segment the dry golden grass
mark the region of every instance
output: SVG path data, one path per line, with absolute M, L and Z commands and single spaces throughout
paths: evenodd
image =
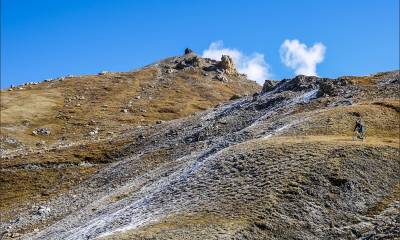
M 139 227 L 138 229 L 125 231 L 108 236 L 102 237 L 99 239 L 106 240 L 113 240 L 120 239 L 118 240 L 139 239 L 150 239 L 156 236 L 162 236 L 166 238 L 172 237 L 176 239 L 178 235 L 183 239 L 188 239 L 188 236 L 192 236 L 196 235 L 199 239 L 212 235 L 209 231 L 216 231 L 213 229 L 220 229 L 223 234 L 221 237 L 228 237 L 241 229 L 245 228 L 249 223 L 246 219 L 236 218 L 229 218 L 217 215 L 213 213 L 197 213 L 199 214 L 187 215 L 178 214 L 161 220 L 153 224 L 149 224 L 144 227 Z M 218 235 L 217 231 L 214 235 Z
M 120 132 L 126 128 L 146 124 L 153 124 L 158 120 L 169 120 L 187 116 L 195 112 L 203 110 L 229 99 L 234 94 L 251 94 L 259 90 L 260 86 L 252 82 L 241 82 L 233 81 L 228 84 L 217 81 L 204 80 L 201 72 L 187 72 L 179 73 L 172 79 L 166 80 L 160 77 L 156 68 L 150 67 L 137 72 L 117 73 L 102 75 L 92 75 L 70 78 L 62 81 L 41 83 L 37 85 L 27 86 L 23 90 L 1 91 L 1 133 L 17 139 L 29 146 L 34 146 L 37 141 L 44 140 L 48 143 L 52 143 L 63 137 L 68 140 L 79 140 L 87 136 L 91 128 L 96 127 L 100 128 L 99 136 L 107 135 L 107 132 Z M 32 130 L 38 127 L 46 127 L 51 129 L 52 133 L 49 137 L 32 136 Z M 128 113 L 123 113 L 121 109 L 128 109 Z M 91 121 L 95 122 L 90 126 Z
M 26 207 L 26 203 L 38 203 L 46 201 L 49 198 L 53 197 L 71 187 L 86 179 L 100 169 L 99 165 L 94 167 L 80 168 L 47 169 L 29 170 L 22 170 L 2 171 L 0 175 L 0 202 L 0 212 L 2 212 L 2 219 L 5 220 L 14 217 L 11 210 Z
M 234 80 L 229 83 L 224 83 L 217 81 L 205 80 L 202 71 L 182 72 L 172 76 L 160 75 L 160 71 L 155 67 L 148 67 L 135 72 L 113 73 L 102 75 L 89 75 L 69 78 L 59 81 L 43 82 L 37 85 L 23 86 L 23 90 L 17 89 L 10 91 L 1 91 L 1 112 L 0 125 L 1 135 L 15 138 L 27 146 L 35 149 L 36 143 L 42 140 L 46 142 L 46 146 L 57 143 L 73 143 L 77 145 L 58 150 L 47 151 L 14 157 L 1 159 L 0 166 L 7 169 L 1 172 L 0 176 L 1 198 L 0 211 L 2 212 L 39 200 L 45 200 L 52 196 L 64 192 L 106 165 L 108 161 L 106 155 L 133 141 L 132 139 L 119 139 L 110 144 L 106 138 L 120 135 L 126 131 L 140 125 L 150 125 L 159 120 L 170 120 L 185 117 L 195 112 L 204 110 L 229 99 L 234 94 L 249 95 L 261 89 L 255 82 Z M 22 169 L 28 164 L 45 165 L 66 163 L 77 165 L 83 162 L 93 163 L 95 167 L 49 169 L 31 170 Z M 50 128 L 51 132 L 50 136 L 32 136 L 32 130 L 40 127 Z M 100 132 L 94 137 L 89 136 L 88 132 L 97 127 Z M 129 109 L 126 114 L 121 109 Z
M 309 135 L 305 136 L 289 136 L 275 137 L 267 140 L 276 143 L 296 143 L 305 142 L 338 143 L 345 143 L 359 145 L 372 145 L 381 146 L 385 145 L 395 147 L 399 147 L 400 142 L 400 138 L 390 138 L 372 137 L 368 137 L 363 141 L 357 140 L 353 140 L 352 136 L 329 135 Z

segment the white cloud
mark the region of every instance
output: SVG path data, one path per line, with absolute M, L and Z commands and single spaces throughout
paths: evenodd
M 299 75 L 317 76 L 316 67 L 317 64 L 323 62 L 326 48 L 322 43 L 315 43 L 312 47 L 308 47 L 304 44 L 295 39 L 296 40 L 285 40 L 282 44 L 280 48 L 280 54 L 282 62 L 288 67 L 295 70 L 295 73 Z
M 254 53 L 251 55 L 246 55 L 237 49 L 223 48 L 223 41 L 217 41 L 211 43 L 208 49 L 204 50 L 202 56 L 206 58 L 212 58 L 210 59 L 220 60 L 222 55 L 229 55 L 233 60 L 237 68 L 238 72 L 243 73 L 247 75 L 249 79 L 254 80 L 258 83 L 262 85 L 266 79 L 270 78 L 271 74 L 269 70 L 269 66 L 266 62 L 263 54 L 258 53 Z

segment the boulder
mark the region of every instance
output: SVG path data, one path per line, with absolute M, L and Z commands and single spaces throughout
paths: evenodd
M 46 128 L 36 128 L 36 129 L 32 131 L 32 134 L 36 136 L 37 135 L 47 136 L 51 134 L 51 133 L 50 129 Z
M 166 71 L 167 74 L 170 74 L 175 72 L 177 70 L 171 69 L 173 68 L 168 68 Z
M 37 214 L 41 216 L 43 216 L 48 215 L 51 211 L 52 210 L 48 207 L 44 206 L 39 206 L 38 211 L 37 209 Z
M 220 81 L 224 82 L 228 82 L 228 81 L 227 77 L 223 74 L 217 74 L 215 78 Z
M 262 93 L 269 92 L 273 90 L 277 84 L 277 81 L 271 80 L 265 80 L 264 85 L 263 83 Z
M 198 55 L 193 54 L 185 57 L 184 60 L 179 61 L 174 68 L 179 70 L 188 68 L 192 67 L 202 67 L 200 66 L 204 65 L 204 60 L 200 57 L 196 56 Z
M 189 48 L 185 48 L 184 53 L 186 55 L 192 53 L 194 53 L 192 52 L 194 51 Z
M 218 65 L 219 68 L 223 70 L 226 74 L 231 75 L 238 75 L 238 73 L 235 66 L 233 61 L 231 57 L 227 55 L 222 55 L 221 60 Z

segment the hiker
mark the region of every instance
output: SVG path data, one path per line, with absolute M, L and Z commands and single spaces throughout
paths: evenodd
M 365 127 L 363 122 L 362 121 L 360 117 L 356 122 L 355 127 L 353 131 L 354 132 L 356 133 L 356 137 L 362 141 L 364 141 L 365 137 Z M 353 135 L 353 137 L 353 142 L 355 139 Z

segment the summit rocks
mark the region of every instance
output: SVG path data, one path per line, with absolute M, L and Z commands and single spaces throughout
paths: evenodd
M 220 63 L 217 65 L 228 75 L 238 75 L 238 73 L 235 66 L 233 61 L 231 57 L 227 55 L 222 55 Z

